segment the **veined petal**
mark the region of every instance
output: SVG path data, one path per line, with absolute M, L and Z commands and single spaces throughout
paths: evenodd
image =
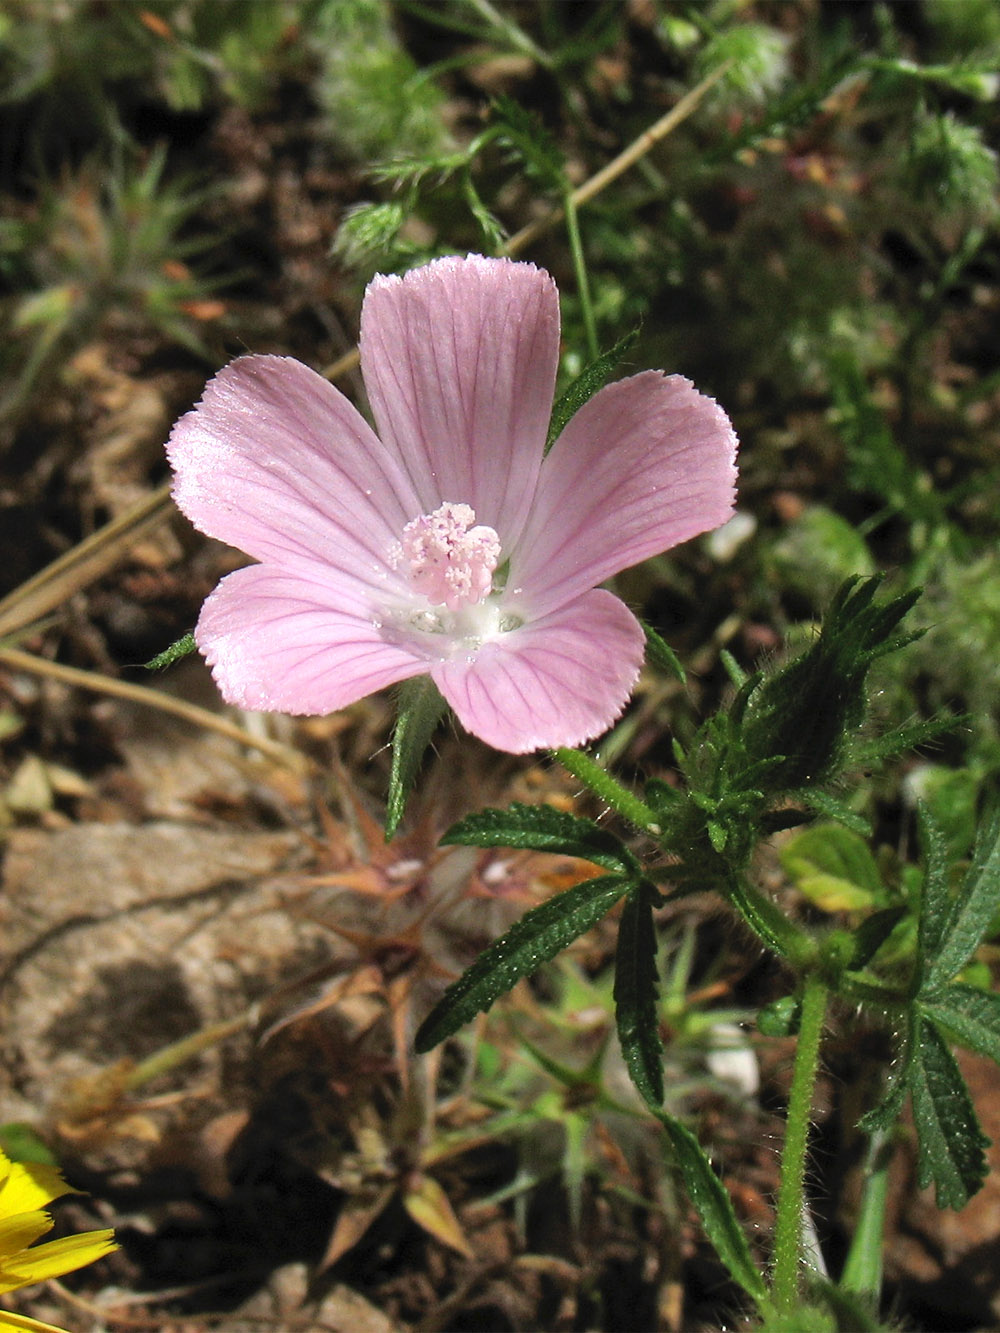
M 113 1230 L 107 1229 L 79 1233 L 35 1246 L 0 1262 L 0 1289 L 10 1290 L 17 1286 L 36 1283 L 71 1272 L 104 1256 L 116 1248 Z
M 382 568 L 405 523 L 420 512 L 413 490 L 401 469 L 350 402 L 317 373 L 291 358 L 251 355 L 232 362 L 209 382 L 199 405 L 175 424 L 166 450 L 175 473 L 174 497 L 179 507 L 202 532 L 233 545 L 258 560 L 283 564 L 309 558 L 363 579 Z
M 457 658 L 432 666 L 430 675 L 466 729 L 497 749 L 513 753 L 582 744 L 605 731 L 623 710 L 638 677 L 644 650 L 644 636 L 636 619 L 620 600 L 604 590 L 593 590 L 540 619 L 483 644 L 472 659 Z
M 426 670 L 426 663 L 404 647 L 383 642 L 376 622 L 342 612 L 337 580 L 322 577 L 322 570 L 309 577 L 301 570 L 292 573 L 261 565 L 240 570 L 225 577 L 205 602 L 195 632 L 195 641 L 209 663 L 224 700 L 244 709 L 284 712 L 299 715 L 321 715 L 339 710 L 378 690 Z
M 550 276 L 530 264 L 473 256 L 437 260 L 402 277 L 377 275 L 367 289 L 362 312 L 360 345 L 363 376 L 380 436 L 402 461 L 421 500 L 421 512 L 430 513 L 446 502 L 471 504 L 478 522 L 495 528 L 508 552 L 517 539 L 533 495 L 551 413 L 559 346 L 558 293 Z
M 651 370 L 604 387 L 574 415 L 545 458 L 531 515 L 511 563 L 506 602 L 515 609 L 522 598 L 525 611 L 532 618 L 562 605 L 625 568 L 722 524 L 730 517 L 735 498 L 737 440 L 727 416 L 713 400 L 697 392 L 688 380 Z

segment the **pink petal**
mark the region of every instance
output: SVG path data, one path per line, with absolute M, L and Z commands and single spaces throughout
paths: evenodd
M 377 578 L 405 525 L 420 509 L 403 473 L 350 402 L 317 373 L 291 358 L 252 355 L 233 362 L 208 383 L 201 403 L 176 423 L 167 446 L 175 474 L 174 496 L 179 507 L 200 530 L 259 559 L 285 565 L 300 560 L 318 561 L 367 582 Z
M 644 635 L 634 616 L 616 596 L 597 589 L 537 621 L 485 643 L 471 659 L 460 657 L 432 666 L 431 676 L 465 728 L 494 748 L 513 753 L 524 753 L 543 748 L 579 745 L 603 733 L 621 713 L 638 678 L 644 649 Z
M 508 553 L 520 532 L 534 490 L 550 418 L 559 348 L 558 294 L 550 276 L 532 265 L 473 256 L 438 260 L 400 277 L 377 276 L 368 287 L 361 316 L 361 363 L 372 409 L 382 440 L 399 455 L 420 497 L 422 513 L 430 513 L 446 502 L 471 504 L 478 522 L 496 529 Z
M 737 440 L 727 416 L 713 400 L 697 392 L 687 379 L 649 371 L 606 386 L 574 415 L 545 459 L 532 512 L 512 561 L 505 605 L 523 608 L 531 618 L 562 605 L 625 568 L 722 524 L 731 516 L 735 495 Z
M 266 566 L 251 566 L 225 577 L 204 604 L 195 633 L 196 642 L 210 664 L 220 692 L 228 703 L 245 709 L 319 715 L 339 710 L 378 690 L 426 670 L 426 664 L 412 653 L 383 641 L 376 624 L 341 612 L 335 578 L 331 587 L 318 576 L 315 581 Z

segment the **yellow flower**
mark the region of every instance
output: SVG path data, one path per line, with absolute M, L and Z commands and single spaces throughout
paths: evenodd
M 103 1256 L 116 1247 L 111 1229 L 85 1232 L 35 1246 L 35 1242 L 53 1227 L 53 1219 L 43 1208 L 52 1200 L 65 1194 L 78 1192 L 67 1185 L 57 1169 L 48 1165 L 32 1162 L 14 1163 L 0 1149 L 0 1294 L 73 1271 Z M 64 1333 L 53 1326 L 0 1309 L 0 1330 L 32 1330 L 36 1333 Z

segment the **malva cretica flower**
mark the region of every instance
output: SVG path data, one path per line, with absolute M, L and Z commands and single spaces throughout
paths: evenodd
M 227 702 L 246 709 L 328 714 L 388 685 L 428 673 L 465 728 L 497 749 L 516 753 L 586 743 L 620 715 L 636 682 L 644 653 L 644 634 L 632 611 L 600 584 L 619 571 L 725 522 L 734 503 L 736 437 L 723 410 L 683 378 L 651 370 L 607 385 L 581 406 L 545 455 L 559 353 L 559 296 L 550 275 L 527 263 L 473 256 L 439 259 L 400 277 L 378 275 L 366 290 L 361 317 L 360 363 L 377 435 L 337 388 L 296 360 L 261 354 L 236 359 L 210 382 L 199 405 L 175 424 L 168 446 L 176 503 L 201 531 L 239 548 L 259 562 L 225 577 L 204 605 L 194 636 Z
M 113 1230 L 105 1229 L 76 1234 L 37 1245 L 33 1244 L 53 1227 L 53 1219 L 44 1209 L 53 1199 L 74 1192 L 54 1166 L 32 1162 L 11 1162 L 0 1149 L 0 1294 L 69 1273 L 102 1257 L 116 1248 Z M 0 1308 L 0 1330 L 15 1329 L 61 1332 L 53 1326 Z

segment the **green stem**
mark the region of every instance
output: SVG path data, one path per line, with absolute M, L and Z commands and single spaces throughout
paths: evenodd
M 564 194 L 563 204 L 571 253 L 585 330 L 589 360 L 594 361 L 599 357 L 599 348 L 596 325 L 578 220 L 577 206 L 572 192 L 568 187 Z
M 820 1044 L 827 1003 L 827 987 L 819 973 L 806 978 L 802 996 L 800 1026 L 787 1114 L 785 1141 L 782 1157 L 775 1232 L 775 1258 L 772 1285 L 772 1297 L 779 1313 L 791 1313 L 798 1304 L 804 1209 L 804 1178 L 812 1102 L 818 1068 Z
M 792 923 L 770 898 L 757 890 L 738 872 L 733 872 L 721 876 L 720 886 L 729 902 L 740 914 L 747 925 L 763 943 L 798 970 L 812 966 L 816 959 L 816 945 L 808 934 Z
M 864 1184 L 858 1217 L 839 1285 L 844 1290 L 877 1304 L 881 1294 L 884 1229 L 892 1148 L 884 1133 L 875 1133 L 870 1142 L 864 1177 Z
M 558 748 L 553 752 L 555 757 L 571 774 L 582 782 L 604 802 L 639 828 L 654 835 L 660 832 L 654 812 L 643 802 L 614 779 L 593 759 L 583 752 L 566 748 Z

